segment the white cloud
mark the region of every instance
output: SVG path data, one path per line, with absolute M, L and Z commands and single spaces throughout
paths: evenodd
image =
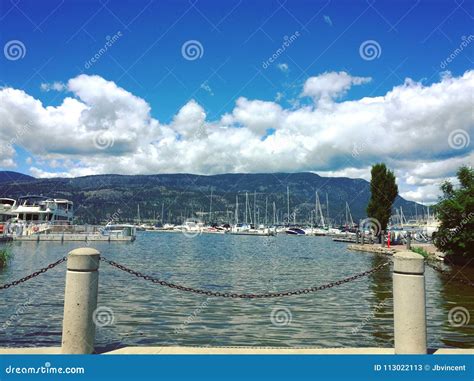
M 354 77 L 345 72 L 327 72 L 320 75 L 307 79 L 304 85 L 302 96 L 308 96 L 313 98 L 317 102 L 321 100 L 328 101 L 344 95 L 353 85 L 361 85 L 370 82 L 372 78 L 366 77 Z
M 289 65 L 286 63 L 281 63 L 277 64 L 278 69 L 283 72 L 285 73 L 289 71 Z
M 18 160 L 17 147 L 21 146 L 32 158 L 31 174 L 39 177 L 56 176 L 76 176 L 103 173 L 141 174 L 182 172 L 208 174 L 235 172 L 315 171 L 322 175 L 370 178 L 370 165 L 382 161 L 395 170 L 402 194 L 413 199 L 429 201 L 436 198 L 440 181 L 453 176 L 459 165 L 474 163 L 472 145 L 459 150 L 450 147 L 448 137 L 453 130 L 462 129 L 472 136 L 474 128 L 473 110 L 474 70 L 459 77 L 443 76 L 439 82 L 427 86 L 409 79 L 382 96 L 339 102 L 335 101 L 353 85 L 367 83 L 368 78 L 351 76 L 346 73 L 327 73 L 307 79 L 302 95 L 312 97 L 317 102 L 287 110 L 274 102 L 239 97 L 233 110 L 217 120 L 209 121 L 203 107 L 193 100 L 184 105 L 167 125 L 151 117 L 149 103 L 99 76 L 81 75 L 70 80 L 66 86 L 72 96 L 65 97 L 59 107 L 47 106 L 23 91 L 10 88 L 0 88 L 0 166 L 13 168 Z M 101 145 L 98 136 L 107 136 L 113 144 Z
M 48 92 L 51 91 L 63 91 L 67 90 L 67 86 L 64 83 L 60 82 L 55 82 L 51 83 L 42 83 L 40 86 L 41 90 L 44 91 Z

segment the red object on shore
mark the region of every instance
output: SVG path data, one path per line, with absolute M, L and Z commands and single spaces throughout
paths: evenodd
M 387 239 L 387 247 L 390 248 L 390 232 L 388 232 Z

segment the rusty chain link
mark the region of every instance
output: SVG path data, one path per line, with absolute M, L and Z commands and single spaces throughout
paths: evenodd
M 182 291 L 216 297 L 248 299 L 261 298 L 272 298 L 306 294 L 330 288 L 353 281 L 376 272 L 392 262 L 386 262 L 372 269 L 341 280 L 319 286 L 291 291 L 279 292 L 272 292 L 260 294 L 242 294 L 198 289 L 168 282 L 130 269 L 118 263 L 101 256 L 100 260 L 112 266 L 137 277 L 163 286 Z
M 13 282 L 2 285 L 0 285 L 0 290 L 9 288 L 17 285 L 27 281 L 39 275 L 44 273 L 53 268 L 66 261 L 68 257 L 63 257 L 57 261 L 27 276 Z
M 452 274 L 448 271 L 442 269 L 435 265 L 434 265 L 427 261 L 425 261 L 426 265 L 434 270 L 439 273 L 447 277 L 450 277 L 450 280 L 456 281 L 461 283 L 466 284 L 472 287 L 474 287 L 474 282 L 467 279 L 463 279 L 458 277 L 452 276 Z

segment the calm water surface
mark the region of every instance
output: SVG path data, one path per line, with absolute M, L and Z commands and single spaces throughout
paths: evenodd
M 112 309 L 114 323 L 98 329 L 96 341 L 98 352 L 126 346 L 167 345 L 205 346 L 354 347 L 389 347 L 393 345 L 392 285 L 389 266 L 370 276 L 336 287 L 311 294 L 277 299 L 241 300 L 214 298 L 172 290 L 140 279 L 101 263 L 99 293 L 99 306 Z M 387 261 L 387 257 L 348 251 L 345 243 L 336 243 L 325 237 L 299 237 L 293 236 L 261 237 L 208 234 L 190 238 L 178 233 L 144 233 L 133 243 L 98 243 L 93 245 L 106 257 L 142 272 L 176 283 L 226 292 L 257 293 L 305 288 L 341 279 L 369 269 Z M 1 291 L 0 326 L 0 347 L 60 346 L 66 266 L 62 265 L 24 284 Z M 430 347 L 449 347 L 474 348 L 474 292 L 466 286 L 447 282 L 431 269 L 426 269 L 428 337 Z M 12 244 L 13 259 L 8 267 L 0 271 L 0 285 L 20 278 L 58 259 L 74 248 L 84 246 L 84 243 L 16 243 Z M 460 327 L 453 326 L 449 313 L 455 306 L 464 308 L 457 317 L 468 321 Z

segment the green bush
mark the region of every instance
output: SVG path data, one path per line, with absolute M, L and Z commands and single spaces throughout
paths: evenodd
M 4 248 L 0 248 L 0 268 L 5 268 L 11 256 L 11 253 L 8 247 L 2 247 Z
M 446 254 L 446 257 L 464 257 L 465 259 L 474 258 L 474 169 L 464 166 L 459 169 L 457 173 L 457 177 L 459 181 L 459 187 L 455 188 L 451 182 L 447 181 L 440 187 L 443 192 L 443 196 L 435 208 L 437 216 L 440 221 L 440 226 L 434 240 L 436 247 Z
M 429 253 L 424 249 L 420 247 L 412 247 L 411 250 L 412 251 L 423 256 L 424 258 L 428 258 L 429 257 Z

